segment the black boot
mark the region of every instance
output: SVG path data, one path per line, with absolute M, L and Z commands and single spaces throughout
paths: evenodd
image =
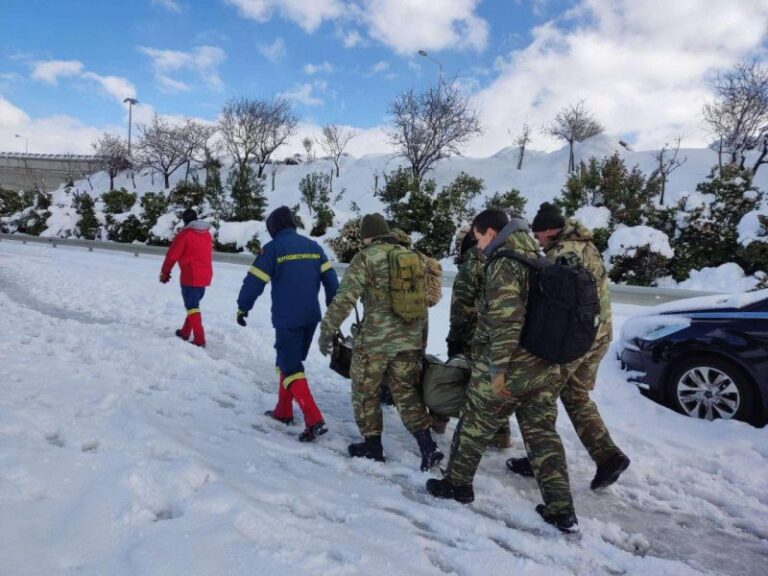
M 293 417 L 289 417 L 283 418 L 275 416 L 274 412 L 273 410 L 269 410 L 265 412 L 265 416 L 266 415 L 275 420 L 283 423 L 287 425 L 291 425 L 295 422 Z
M 599 490 L 607 487 L 615 482 L 619 477 L 628 467 L 630 463 L 630 459 L 622 452 L 618 452 L 597 466 L 597 470 L 590 486 L 592 490 Z
M 349 455 L 352 457 L 361 457 L 371 459 L 380 462 L 385 462 L 380 434 L 375 436 L 366 436 L 364 442 L 354 443 L 349 445 L 348 448 Z
M 429 429 L 426 429 L 415 432 L 414 435 L 418 443 L 421 454 L 421 471 L 427 471 L 441 462 L 444 457 L 444 455 L 438 448 L 431 436 Z
M 509 470 L 521 476 L 530 477 L 534 476 L 532 467 L 527 457 L 513 457 L 506 460 L 506 465 Z
M 554 526 L 564 533 L 575 533 L 579 532 L 578 521 L 574 513 L 563 513 L 555 514 L 548 512 L 544 504 L 538 504 L 535 509 L 544 520 L 546 522 Z
M 455 486 L 446 478 L 441 479 L 429 479 L 426 484 L 426 488 L 429 493 L 436 498 L 449 499 L 453 499 L 463 504 L 471 503 L 474 499 L 474 493 L 472 485 L 460 486 Z
M 310 442 L 314 441 L 317 437 L 321 436 L 328 432 L 328 430 L 323 419 L 312 426 L 307 428 L 300 434 L 298 438 L 300 442 Z

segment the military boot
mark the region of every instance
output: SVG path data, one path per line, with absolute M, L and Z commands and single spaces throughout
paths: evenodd
M 521 476 L 530 477 L 535 476 L 529 460 L 527 457 L 513 457 L 506 460 L 506 465 L 509 470 Z
M 426 429 L 415 432 L 414 435 L 418 443 L 421 454 L 421 471 L 427 471 L 441 462 L 444 457 L 444 455 L 438 448 L 431 436 L 429 429 Z
M 564 533 L 575 533 L 579 532 L 578 520 L 574 513 L 561 513 L 555 514 L 548 512 L 544 504 L 540 504 L 536 506 L 536 511 L 544 520 L 546 522 L 554 526 Z
M 590 487 L 593 491 L 605 488 L 614 483 L 619 477 L 628 467 L 630 463 L 630 459 L 622 452 L 618 452 L 597 466 L 597 470 Z
M 385 462 L 380 434 L 375 436 L 366 436 L 364 441 L 362 442 L 350 444 L 348 447 L 348 451 L 351 457 L 361 457 L 376 460 L 374 461 Z
M 454 486 L 447 478 L 439 479 L 428 479 L 426 484 L 426 488 L 429 493 L 436 498 L 449 499 L 453 499 L 463 504 L 471 503 L 474 499 L 474 493 L 472 484 L 461 486 Z

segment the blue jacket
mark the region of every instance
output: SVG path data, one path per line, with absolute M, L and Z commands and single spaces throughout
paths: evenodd
M 272 323 L 275 328 L 293 328 L 317 323 L 322 319 L 318 296 L 320 284 L 322 281 L 326 298 L 326 306 L 333 300 L 339 285 L 337 274 L 318 243 L 299 234 L 294 229 L 284 229 L 278 233 L 274 239 L 265 245 L 244 280 L 238 299 L 238 309 L 247 312 L 252 308 L 256 299 L 261 295 L 267 283 L 272 282 Z

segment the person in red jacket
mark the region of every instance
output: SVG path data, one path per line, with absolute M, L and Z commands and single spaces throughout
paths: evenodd
M 193 334 L 192 343 L 203 348 L 206 343 L 200 308 L 200 302 L 205 293 L 205 288 L 211 284 L 213 274 L 212 267 L 212 237 L 209 231 L 210 223 L 197 219 L 197 213 L 192 209 L 186 209 L 182 216 L 185 226 L 176 236 L 170 245 L 161 269 L 160 282 L 167 283 L 171 277 L 171 271 L 177 261 L 181 270 L 180 280 L 182 296 L 187 313 L 183 327 L 176 331 L 176 336 L 186 341 Z

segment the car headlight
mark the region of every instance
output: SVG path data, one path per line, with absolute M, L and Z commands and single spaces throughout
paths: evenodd
M 653 315 L 651 316 L 641 316 L 633 317 L 625 321 L 621 331 L 621 339 L 627 345 L 637 341 L 653 342 L 689 327 L 691 322 L 689 318 L 675 315 Z

